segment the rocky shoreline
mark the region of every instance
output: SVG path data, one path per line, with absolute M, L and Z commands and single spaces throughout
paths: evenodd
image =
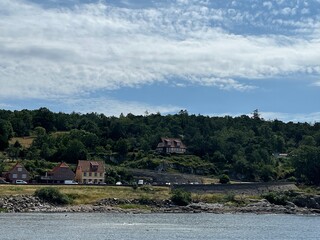
M 104 199 L 94 204 L 86 205 L 76 205 L 58 206 L 43 201 L 36 197 L 28 195 L 21 196 L 8 196 L 0 198 L 0 212 L 17 213 L 17 212 L 26 213 L 36 212 L 51 213 L 58 213 L 56 212 L 67 213 L 75 212 L 88 213 L 96 212 L 103 213 L 185 213 L 213 213 L 217 214 L 232 213 L 243 213 L 266 214 L 313 214 L 320 215 L 320 206 L 316 205 L 316 208 L 304 207 L 300 207 L 290 201 L 285 205 L 277 205 L 269 203 L 268 201 L 264 199 L 250 203 L 245 205 L 237 206 L 219 203 L 212 204 L 199 202 L 200 203 L 192 203 L 186 206 L 177 206 L 172 204 L 170 200 L 159 201 L 149 200 L 132 200 L 110 199 Z M 131 208 L 123 208 L 124 205 L 129 205 L 134 206 Z

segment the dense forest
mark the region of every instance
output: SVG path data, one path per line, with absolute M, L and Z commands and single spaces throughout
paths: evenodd
M 37 110 L 26 110 L 16 111 L 0 110 L 0 150 L 3 154 L 0 160 L 0 172 L 5 158 L 34 160 L 36 161 L 76 163 L 78 159 L 100 159 L 109 164 L 127 167 L 166 171 L 174 171 L 216 176 L 227 173 L 233 179 L 256 181 L 288 180 L 320 185 L 320 123 L 311 124 L 305 123 L 282 122 L 278 120 L 268 121 L 261 119 L 257 110 L 250 116 L 244 115 L 237 117 L 213 117 L 189 114 L 185 109 L 174 115 L 149 114 L 137 116 L 132 114 L 108 117 L 102 114 L 55 113 L 46 108 L 41 108 Z M 187 147 L 187 153 L 183 155 L 174 154 L 168 155 L 155 153 L 155 149 L 161 137 L 172 137 L 181 139 Z M 27 147 L 22 145 L 18 137 L 32 138 L 31 145 Z

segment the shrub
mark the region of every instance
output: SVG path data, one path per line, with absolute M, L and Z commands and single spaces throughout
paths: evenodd
M 264 194 L 263 197 L 271 203 L 273 204 L 280 205 L 286 205 L 286 203 L 289 199 L 287 195 L 283 193 L 269 192 L 271 193 Z
M 293 176 L 289 177 L 286 179 L 286 181 L 291 182 L 297 182 L 297 178 Z
M 36 190 L 35 195 L 37 197 L 38 197 L 43 200 L 51 203 L 60 205 L 69 204 L 72 202 L 72 199 L 67 196 L 67 195 L 60 192 L 57 188 L 46 187 Z
M 233 193 L 229 193 L 227 194 L 226 194 L 224 198 L 226 202 L 236 202 L 236 195 Z
M 137 190 L 138 188 L 138 184 L 137 183 L 133 183 L 132 186 L 133 190 Z
M 172 192 L 171 201 L 175 204 L 181 206 L 185 206 L 189 204 L 192 200 L 191 195 L 191 193 L 181 189 L 177 189 Z
M 149 186 L 145 185 L 144 185 L 140 187 L 140 190 L 148 193 L 153 191 L 153 188 Z
M 146 195 L 142 195 L 139 200 L 139 203 L 142 204 L 146 204 L 146 205 L 150 203 L 151 200 L 150 197 Z
M 225 184 L 230 183 L 230 179 L 228 175 L 224 174 L 220 176 L 219 181 L 221 184 Z

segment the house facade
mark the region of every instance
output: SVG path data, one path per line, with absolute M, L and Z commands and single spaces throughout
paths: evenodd
M 75 174 L 66 163 L 62 162 L 51 170 L 51 171 L 46 174 L 46 176 L 42 176 L 41 178 L 41 182 L 46 183 L 57 183 L 57 184 L 61 183 L 65 183 L 65 181 L 71 181 L 75 179 Z
M 186 147 L 182 142 L 180 139 L 174 138 L 161 138 L 161 142 L 159 142 L 157 146 L 156 151 L 160 153 L 175 153 L 182 154 L 186 152 Z
M 75 179 L 78 183 L 87 184 L 91 184 L 89 183 L 96 184 L 100 184 L 105 182 L 105 166 L 104 162 L 100 161 L 79 160 L 78 163 L 76 171 L 76 175 Z
M 7 181 L 12 183 L 16 183 L 17 180 L 22 180 L 28 182 L 30 179 L 30 175 L 29 173 L 21 163 L 17 163 L 12 169 L 5 174 L 5 177 Z

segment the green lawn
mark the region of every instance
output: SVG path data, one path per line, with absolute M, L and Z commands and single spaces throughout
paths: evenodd
M 143 198 L 152 199 L 159 199 L 161 200 L 170 198 L 170 189 L 167 187 L 153 187 L 153 186 L 134 189 L 132 187 L 120 186 L 89 186 L 75 185 L 77 186 L 63 185 L 56 186 L 48 185 L 0 185 L 0 196 L 19 195 L 32 195 L 37 189 L 45 187 L 56 187 L 63 193 L 70 195 L 74 197 L 74 204 L 88 204 L 93 203 L 99 200 L 107 198 L 130 199 L 139 199 Z

